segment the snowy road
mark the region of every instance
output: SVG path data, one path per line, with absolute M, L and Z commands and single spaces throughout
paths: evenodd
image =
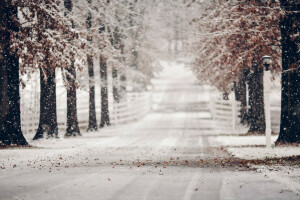
M 209 138 L 217 135 L 208 110 L 210 87 L 196 85 L 192 74 L 179 65 L 170 65 L 160 77 L 154 80 L 153 112 L 139 122 L 129 125 L 104 129 L 97 133 L 85 133 L 83 137 L 71 139 L 45 140 L 31 143 L 39 148 L 34 149 L 12 150 L 1 150 L 0 156 L 0 199 L 28 199 L 32 200 L 63 199 L 75 199 L 86 200 L 90 199 L 129 200 L 180 200 L 201 199 L 205 200 L 216 199 L 259 199 L 263 200 L 272 199 L 299 199 L 300 197 L 288 190 L 282 185 L 269 178 L 257 173 L 232 169 L 221 169 L 216 167 L 199 168 L 192 164 L 195 160 L 229 156 L 216 148 L 212 148 Z

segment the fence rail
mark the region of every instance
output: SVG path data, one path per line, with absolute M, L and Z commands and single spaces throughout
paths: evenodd
M 229 100 L 223 100 L 221 97 L 217 96 L 211 96 L 210 99 L 210 110 L 212 118 L 220 129 L 224 129 L 228 130 L 235 131 L 240 127 L 244 127 L 243 126 L 240 121 L 240 112 L 241 106 L 240 102 L 233 100 L 231 100 L 235 98 L 231 95 Z M 271 105 L 271 128 L 273 132 L 277 132 L 278 134 L 280 127 L 280 114 L 281 110 L 280 105 Z
M 124 124 L 132 122 L 137 121 L 143 117 L 151 111 L 152 105 L 152 92 L 141 92 L 139 93 L 127 93 L 126 97 L 118 103 L 116 102 L 112 103 L 109 108 L 111 124 L 113 125 Z M 32 132 L 36 132 L 38 127 L 39 119 L 39 112 L 31 110 L 30 108 L 26 108 L 24 104 L 21 109 L 21 113 L 22 129 L 23 133 L 26 134 Z M 87 107 L 78 106 L 77 109 L 78 121 L 80 129 L 86 129 L 88 126 L 88 121 L 89 111 Z M 57 109 L 58 123 L 58 127 L 61 132 L 66 130 L 67 115 L 66 117 L 66 108 L 64 109 Z M 96 113 L 101 113 L 101 109 L 100 106 L 96 106 Z M 100 124 L 100 119 L 98 116 L 98 124 Z

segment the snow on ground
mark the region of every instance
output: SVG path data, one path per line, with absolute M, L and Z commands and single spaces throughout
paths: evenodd
M 300 146 L 280 146 L 272 148 L 260 147 L 266 144 L 266 136 L 226 136 L 210 137 L 210 142 L 213 146 L 218 147 L 222 146 L 233 156 L 241 159 L 252 160 L 274 158 L 279 158 L 295 156 L 300 156 Z M 262 174 L 265 177 L 279 182 L 294 192 L 299 195 L 300 193 L 300 170 L 299 166 L 281 166 L 279 165 L 265 166 L 259 165 L 261 166 L 252 166 L 253 169 L 257 168 L 257 172 Z M 272 136 L 271 140 L 273 144 L 279 136 L 275 135 L 277 136 Z M 285 190 L 281 190 L 280 193 L 286 192 Z M 243 183 L 241 183 L 241 187 L 243 187 Z
M 217 130 L 208 110 L 209 102 L 210 86 L 196 85 L 194 75 L 185 69 L 183 65 L 171 64 L 164 62 L 165 69 L 161 76 L 153 80 L 154 88 L 154 101 L 153 112 L 144 118 L 137 122 L 125 125 L 105 128 L 93 133 L 82 133 L 83 137 L 53 139 L 34 141 L 30 139 L 34 136 L 29 134 L 25 136 L 34 148 L 0 150 L 0 199 L 34 200 L 71 199 L 85 200 L 96 199 L 124 200 L 141 199 L 176 199 L 180 200 L 199 199 L 242 199 L 247 200 L 300 199 L 297 195 L 290 190 L 291 185 L 283 185 L 274 178 L 266 178 L 262 174 L 253 172 L 242 172 L 231 169 L 227 170 L 220 168 L 201 168 L 187 164 L 183 165 L 179 164 L 169 165 L 174 160 L 184 163 L 191 163 L 200 159 L 213 159 L 228 155 L 218 149 L 212 150 L 214 146 L 222 145 L 222 141 L 227 141 L 227 145 L 237 145 L 238 141 L 232 137 L 218 135 Z M 229 144 L 228 140 L 236 141 Z M 242 147 L 237 149 L 244 151 Z M 256 139 L 255 143 L 261 139 Z
M 240 158 L 249 160 L 258 159 L 277 158 L 289 157 L 294 156 L 299 156 L 300 154 L 300 147 L 278 147 L 272 148 L 258 147 L 254 147 L 244 148 L 237 147 L 233 148 L 227 148 L 227 151 L 234 156 Z
M 239 136 L 231 135 L 227 135 L 225 136 L 221 136 L 214 138 L 210 138 L 215 140 L 212 141 L 214 141 L 213 145 L 218 146 L 220 145 L 225 146 L 236 146 L 255 145 L 265 145 L 266 143 L 266 137 L 264 136 Z M 271 140 L 273 144 L 276 140 L 278 136 L 272 136 L 271 139 Z
M 300 167 L 298 166 L 255 166 L 253 167 L 257 168 L 257 172 L 261 173 L 266 177 L 273 179 L 281 183 L 286 186 L 291 190 L 299 195 L 300 193 Z M 282 192 L 284 192 L 283 189 Z
M 232 155 L 239 158 L 244 159 L 251 160 L 255 159 L 276 158 L 295 156 L 300 155 L 300 146 L 280 146 L 272 148 L 266 148 L 261 146 L 266 144 L 266 136 L 219 136 L 217 137 L 211 137 L 210 139 L 213 146 L 225 146 L 227 151 Z M 273 144 L 274 144 L 278 136 L 272 136 L 271 140 Z

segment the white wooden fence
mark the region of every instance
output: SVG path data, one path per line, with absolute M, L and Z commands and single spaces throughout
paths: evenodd
M 239 111 L 240 113 L 240 102 L 230 99 L 232 100 L 224 100 L 220 97 L 210 97 L 210 110 L 212 118 L 215 122 L 217 127 L 221 129 L 232 130 L 236 130 L 237 126 L 240 126 Z
M 110 120 L 112 125 L 124 124 L 132 122 L 137 121 L 143 117 L 151 111 L 152 105 L 152 92 L 141 92 L 139 93 L 127 93 L 126 97 L 118 103 L 114 102 L 109 107 L 110 116 Z M 20 106 L 22 107 L 21 111 L 22 129 L 24 134 L 37 131 L 39 120 L 39 112 L 29 109 L 24 106 Z M 86 130 L 88 126 L 88 122 L 89 112 L 88 108 L 85 104 L 85 107 L 78 105 L 77 108 L 79 127 Z M 58 123 L 58 127 L 60 131 L 66 131 L 66 121 L 67 117 L 66 115 L 67 111 L 65 107 L 65 109 L 57 109 Z M 100 116 L 101 110 L 100 106 L 96 106 L 96 109 L 98 125 L 100 124 Z
M 212 118 L 215 122 L 216 126 L 221 129 L 227 130 L 236 131 L 242 128 L 243 127 L 241 123 L 240 122 L 240 112 L 241 106 L 240 102 L 234 100 L 234 95 L 230 96 L 229 100 L 224 100 L 219 96 L 211 96 L 210 99 L 210 110 Z M 278 133 L 280 128 L 280 112 L 281 110 L 280 105 L 271 105 L 271 127 L 272 131 Z

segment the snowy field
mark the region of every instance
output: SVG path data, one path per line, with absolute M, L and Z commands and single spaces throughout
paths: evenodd
M 272 199 L 299 199 L 299 189 L 295 188 L 299 180 L 299 170 L 295 168 L 284 168 L 285 172 L 294 171 L 291 177 L 285 175 L 277 176 L 266 167 L 261 167 L 256 171 L 241 171 L 236 168 L 223 169 L 217 166 L 203 167 L 197 167 L 194 161 L 232 157 L 227 152 L 221 151 L 219 147 L 225 147 L 232 154 L 238 156 L 246 148 L 242 145 L 264 145 L 264 137 L 239 137 L 235 135 L 228 136 L 220 135 L 209 113 L 209 105 L 211 88 L 207 86 L 196 84 L 193 74 L 182 65 L 171 63 L 163 62 L 164 70 L 161 75 L 153 80 L 153 111 L 140 121 L 126 125 L 109 127 L 93 133 L 82 133 L 83 137 L 64 139 L 66 138 L 31 141 L 32 135 L 27 133 L 26 137 L 33 148 L 0 150 L 0 199 L 6 200 L 13 199 L 19 200 L 23 199 L 34 200 L 70 199 L 87 200 L 94 199 L 127 200 L 138 199 L 159 200 L 220 199 L 224 200 L 235 199 L 259 199 L 263 200 Z M 252 149 L 264 156 L 263 148 L 253 147 Z

